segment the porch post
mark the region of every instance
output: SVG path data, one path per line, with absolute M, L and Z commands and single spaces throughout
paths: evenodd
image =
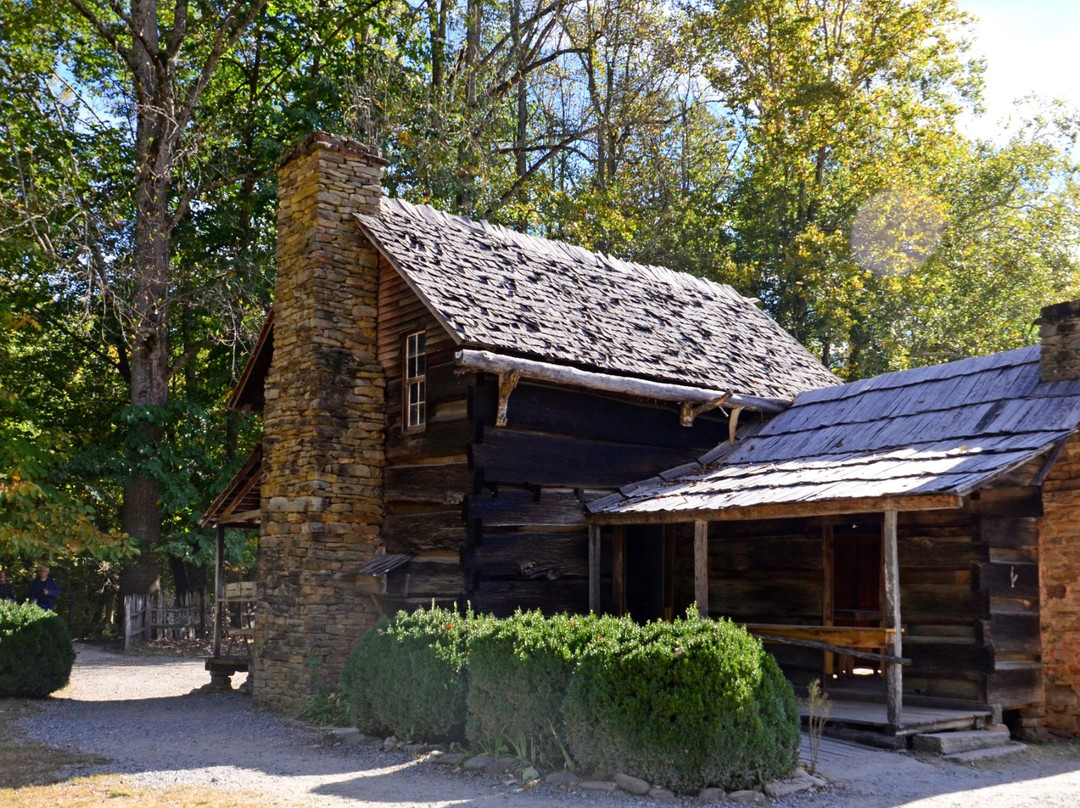
M 215 583 L 214 615 L 213 632 L 213 643 L 212 652 L 214 657 L 220 657 L 221 652 L 223 613 L 223 605 L 222 601 L 225 592 L 224 559 L 224 549 L 225 527 L 219 523 L 216 527 Z
M 694 592 L 699 616 L 703 619 L 708 617 L 708 521 L 695 521 L 694 526 Z
M 588 556 L 589 580 L 588 592 L 590 612 L 599 613 L 600 605 L 600 563 L 601 549 L 600 526 L 595 524 L 589 524 Z
M 822 526 L 822 625 L 827 627 L 833 625 L 835 620 L 834 588 L 834 524 L 827 523 Z M 836 661 L 833 653 L 826 651 L 824 655 L 824 673 L 827 682 L 832 678 Z
M 884 513 L 883 528 L 883 557 L 885 592 L 885 627 L 893 630 L 892 638 L 887 650 L 890 655 L 898 658 L 902 656 L 902 643 L 900 597 L 897 540 L 897 511 L 887 509 Z M 902 667 L 899 661 L 888 661 L 886 665 L 886 691 L 888 724 L 894 730 L 899 728 L 902 718 Z

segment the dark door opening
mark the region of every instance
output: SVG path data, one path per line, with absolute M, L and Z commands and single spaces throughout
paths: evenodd
M 833 626 L 881 627 L 883 618 L 882 601 L 882 547 L 880 526 L 876 524 L 853 524 L 834 527 L 832 542 L 833 554 L 832 564 Z M 834 672 L 841 677 L 880 674 L 879 664 L 844 655 L 838 655 Z
M 626 605 L 629 615 L 639 623 L 665 618 L 666 589 L 665 536 L 663 526 L 628 526 L 626 533 Z

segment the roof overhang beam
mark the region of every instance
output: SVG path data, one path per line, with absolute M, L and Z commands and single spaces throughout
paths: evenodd
M 679 403 L 684 414 L 691 412 L 695 414 L 723 405 L 772 414 L 784 411 L 793 404 L 791 400 L 736 394 L 725 391 L 616 375 L 534 360 L 508 356 L 484 350 L 462 349 L 454 355 L 458 364 L 464 370 L 493 373 L 504 377 L 515 372 L 520 378 L 547 382 L 595 391 Z

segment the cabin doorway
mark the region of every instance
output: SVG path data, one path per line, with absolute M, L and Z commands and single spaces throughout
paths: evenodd
M 881 627 L 883 623 L 883 578 L 881 529 L 879 524 L 848 523 L 831 527 L 831 541 L 827 541 L 826 553 L 832 556 L 826 559 L 826 570 L 831 572 L 831 581 L 827 580 L 823 584 L 831 590 L 831 614 L 825 614 L 826 625 L 864 627 Z M 847 683 L 881 675 L 880 664 L 846 655 L 829 653 L 826 660 L 826 673 Z
M 625 612 L 638 622 L 670 618 L 671 568 L 669 546 L 663 526 L 657 525 L 627 526 L 625 542 Z

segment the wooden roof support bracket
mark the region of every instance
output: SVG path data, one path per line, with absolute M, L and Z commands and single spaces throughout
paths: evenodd
M 498 406 L 496 420 L 496 427 L 502 427 L 506 426 L 508 421 L 507 417 L 508 401 L 510 395 L 516 387 L 522 375 L 520 370 L 511 370 L 504 373 L 500 373 L 498 377 Z
M 698 403 L 687 401 L 682 402 L 680 410 L 680 424 L 684 427 L 692 427 L 696 416 L 720 407 L 731 397 L 730 394 L 725 394 L 709 401 Z

